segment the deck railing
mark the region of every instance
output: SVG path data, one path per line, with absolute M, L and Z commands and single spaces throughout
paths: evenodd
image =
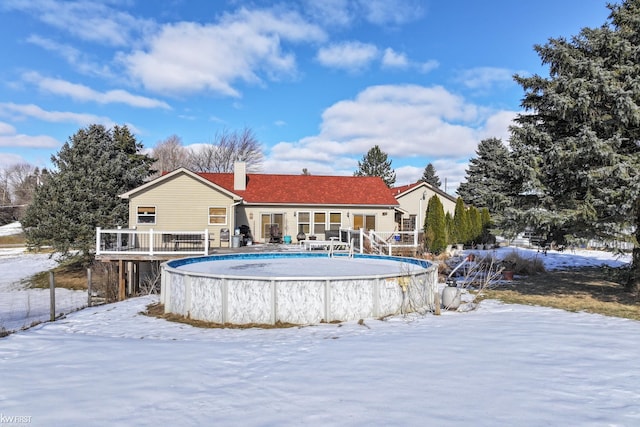
M 208 230 L 198 231 L 155 231 L 151 229 L 147 231 L 143 231 L 132 229 L 101 229 L 99 226 L 96 230 L 96 255 L 116 255 L 120 254 L 135 255 L 172 255 L 176 254 L 183 255 L 208 255 L 210 244 Z
M 340 239 L 344 242 L 352 242 L 354 249 L 363 254 L 366 250 L 373 253 L 388 255 L 392 255 L 394 249 L 406 248 L 417 249 L 419 245 L 419 230 L 403 231 L 387 231 L 389 232 L 371 230 L 367 231 L 363 229 L 356 230 L 350 229 L 340 229 Z
M 208 255 L 211 247 L 210 233 L 207 229 L 200 231 L 156 231 L 152 229 L 145 231 L 121 228 L 115 229 L 104 229 L 97 227 L 96 232 L 96 255 L 138 255 L 151 256 L 174 255 Z M 340 229 L 340 241 L 349 244 L 350 251 L 365 252 L 392 255 L 395 248 L 419 248 L 419 231 L 392 231 L 388 232 L 369 230 Z

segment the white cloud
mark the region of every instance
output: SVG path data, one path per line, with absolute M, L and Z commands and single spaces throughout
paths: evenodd
M 117 123 L 107 117 L 88 114 L 58 111 L 51 111 L 45 110 L 34 104 L 0 103 L 0 117 L 9 117 L 16 122 L 30 118 L 52 123 L 72 123 L 84 127 L 93 124 L 99 124 L 103 125 L 107 128 L 111 128 L 116 125 L 126 125 L 134 135 L 142 133 L 137 127 L 130 123 Z
M 416 85 L 384 85 L 368 87 L 351 100 L 345 100 L 335 103 L 324 111 L 319 134 L 303 138 L 296 142 L 281 142 L 271 148 L 265 168 L 272 172 L 285 170 L 291 173 L 306 166 L 313 173 L 350 174 L 357 169 L 357 162 L 373 145 L 378 145 L 394 162 L 399 183 L 415 182 L 421 175 L 426 164 L 433 163 L 442 181 L 446 176 L 450 190 L 455 189 L 464 178 L 468 160 L 473 157 L 479 141 L 488 135 L 498 137 L 504 135 L 515 113 L 504 111 L 494 112 L 474 105 L 438 86 L 428 87 Z M 403 159 L 415 163 L 415 159 L 424 159 L 424 165 L 420 168 L 413 166 L 399 166 Z
M 382 59 L 382 66 L 390 68 L 406 68 L 409 66 L 409 62 L 405 54 L 396 52 L 392 48 L 387 48 L 384 52 Z
M 486 89 L 491 88 L 497 85 L 504 85 L 513 84 L 513 77 L 514 72 L 508 69 L 492 67 L 478 67 L 462 72 L 458 78 L 465 86 L 471 89 Z
M 59 30 L 64 31 L 80 39 L 105 45 L 116 46 L 127 46 L 134 40 L 136 34 L 143 33 L 151 30 L 156 25 L 150 20 L 138 19 L 116 8 L 111 8 L 100 2 L 78 1 L 34 0 L 27 1 L 19 0 L 3 0 L 2 7 L 7 10 L 18 10 L 32 15 L 44 23 Z
M 320 49 L 317 55 L 317 60 L 323 65 L 327 67 L 343 69 L 351 71 L 356 71 L 365 68 L 374 60 L 378 57 L 379 53 L 376 46 L 356 41 L 351 41 L 331 45 Z
M 90 60 L 87 54 L 69 45 L 57 42 L 53 40 L 36 35 L 32 35 L 27 38 L 28 42 L 57 55 L 61 57 L 74 67 L 76 71 L 88 75 L 113 78 L 113 74 L 107 65 L 101 64 Z
M 321 1 L 313 0 L 305 0 L 303 9 L 306 15 L 315 21 L 327 26 L 338 26 L 343 27 L 349 25 L 353 19 L 353 14 L 350 8 L 350 3 L 346 0 L 325 0 Z
M 418 19 L 423 15 L 424 11 L 421 3 L 417 0 L 325 0 L 321 1 L 313 0 L 305 0 L 301 9 L 303 13 L 315 22 L 318 22 L 327 27 L 345 27 L 359 21 L 379 26 L 386 27 L 390 26 L 395 27 Z
M 364 17 L 368 22 L 379 25 L 391 25 L 396 26 L 419 19 L 423 14 L 423 10 L 419 2 L 415 0 L 360 0 L 358 3 L 362 9 Z
M 170 109 L 169 105 L 162 101 L 156 99 L 135 95 L 123 90 L 112 90 L 104 92 L 98 92 L 84 85 L 72 83 L 64 80 L 44 77 L 37 73 L 33 72 L 23 74 L 23 79 L 36 85 L 42 90 L 56 95 L 67 96 L 73 99 L 81 101 L 89 101 L 101 104 L 122 103 L 133 107 L 144 108 L 157 108 Z
M 46 135 L 36 135 L 36 136 L 21 134 L 17 134 L 13 135 L 0 135 L 0 147 L 41 148 L 54 148 L 60 145 L 56 139 Z
M 434 60 L 430 60 L 419 65 L 419 71 L 422 73 L 427 73 L 439 67 L 440 65 L 438 61 Z
M 0 147 L 12 147 L 35 148 L 47 148 L 56 147 L 59 145 L 58 141 L 51 137 L 45 135 L 33 136 L 21 134 L 18 134 L 14 126 L 4 122 L 0 122 Z M 10 155 L 0 154 L 9 159 Z
M 119 57 L 131 76 L 150 90 L 165 92 L 193 92 L 205 90 L 227 96 L 240 97 L 239 93 L 234 84 L 241 81 L 259 85 L 265 77 L 272 79 L 296 75 L 297 69 L 294 54 L 283 51 L 283 42 L 312 42 L 325 40 L 326 35 L 320 28 L 303 20 L 297 13 L 277 13 L 272 11 L 240 9 L 237 13 L 224 15 L 217 24 L 202 24 L 187 22 L 168 24 L 146 42 L 147 47 Z
M 481 139 L 494 138 L 502 139 L 503 143 L 507 144 L 510 137 L 509 128 L 518 114 L 518 112 L 512 111 L 498 111 L 490 116 L 486 121 L 484 126 L 480 133 Z
M 21 163 L 25 163 L 26 161 L 23 157 L 12 153 L 4 153 L 0 152 L 0 168 L 3 168 L 11 166 L 17 164 Z
M 47 122 L 58 123 L 74 123 L 82 126 L 86 126 L 92 124 L 102 124 L 108 127 L 112 127 L 115 123 L 108 118 L 90 114 L 56 111 L 47 111 L 36 105 L 31 104 L 0 103 L 0 115 L 12 117 L 15 120 L 23 120 L 27 118 L 33 118 Z
M 15 133 L 16 131 L 15 127 L 9 124 L 4 122 L 0 122 L 0 135 L 10 135 Z

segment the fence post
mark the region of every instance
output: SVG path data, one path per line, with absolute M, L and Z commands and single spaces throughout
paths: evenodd
M 150 256 L 153 256 L 154 252 L 154 234 L 153 229 L 150 229 L 149 232 L 149 246 Z
M 101 227 L 97 227 L 96 230 L 96 255 L 100 255 L 101 253 Z
M 50 271 L 49 275 L 50 295 L 50 321 L 55 321 L 55 283 L 54 272 Z
M 92 272 L 91 267 L 87 268 L 87 277 L 88 297 L 88 306 L 91 307 L 92 305 Z
M 209 230 L 205 228 L 204 233 L 204 256 L 207 256 L 209 251 Z

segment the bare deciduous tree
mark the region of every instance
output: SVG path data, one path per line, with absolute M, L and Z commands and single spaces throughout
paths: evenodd
M 151 151 L 151 156 L 156 160 L 152 167 L 153 170 L 157 171 L 156 176 L 160 175 L 164 172 L 172 171 L 180 167 L 189 167 L 189 150 L 183 146 L 181 138 L 176 135 L 172 135 L 163 141 L 159 142 Z
M 215 141 L 211 144 L 207 144 L 191 150 L 190 157 L 190 168 L 198 172 L 212 172 L 216 173 L 229 172 L 233 172 L 233 166 L 236 161 L 242 161 L 246 163 L 247 167 L 247 171 L 254 172 L 259 171 L 262 165 L 263 157 L 261 146 L 252 130 L 248 128 L 244 128 L 241 132 L 233 132 L 223 131 L 216 134 Z
M 45 169 L 41 172 L 37 167 L 24 162 L 11 165 L 1 170 L 0 171 L 0 221 L 4 223 L 20 218 L 22 215 L 26 206 L 32 202 L 35 190 L 43 175 L 47 173 Z

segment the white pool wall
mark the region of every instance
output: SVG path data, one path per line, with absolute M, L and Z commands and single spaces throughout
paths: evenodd
M 183 268 L 172 267 L 172 262 L 163 264 L 161 298 L 166 313 L 175 313 L 194 319 L 218 323 L 245 324 L 274 324 L 278 322 L 298 324 L 314 324 L 322 322 L 341 321 L 375 318 L 415 311 L 432 311 L 435 307 L 437 290 L 437 267 L 421 260 L 410 260 L 413 267 L 419 261 L 420 268 L 410 268 L 403 274 L 400 267 L 407 258 L 393 257 L 379 257 L 383 260 L 396 259 L 399 266 L 398 271 L 385 275 L 337 277 L 316 277 L 284 278 L 221 275 L 193 271 Z M 242 258 L 267 260 L 276 256 L 297 257 L 295 253 L 279 254 L 264 253 Z M 216 256 L 210 256 L 200 262 L 215 262 Z M 300 256 L 301 268 L 304 268 L 304 259 L 310 255 Z M 189 259 L 187 263 L 197 263 L 198 258 Z

